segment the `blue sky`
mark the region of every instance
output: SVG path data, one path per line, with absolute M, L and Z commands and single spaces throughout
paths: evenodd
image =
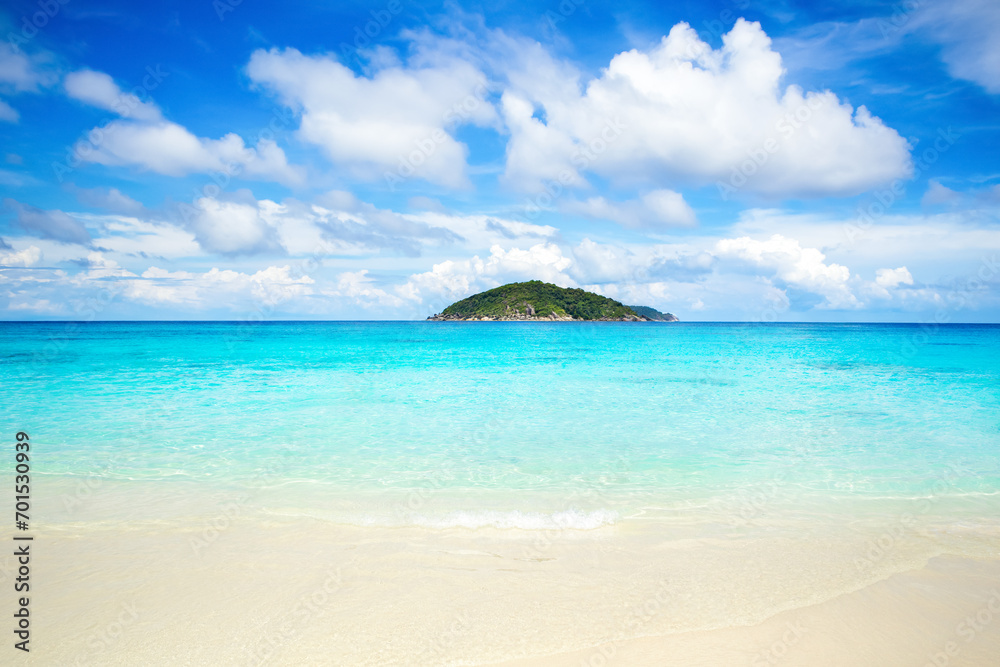
M 674 312 L 684 320 L 997 322 L 1000 312 L 1000 4 L 989 0 L 809 3 L 783 2 L 609 3 L 587 0 L 541 3 L 288 2 L 279 7 L 247 1 L 132 3 L 39 0 L 6 3 L 0 14 L 0 311 L 2 319 L 422 319 L 461 297 L 507 282 L 540 279 Z

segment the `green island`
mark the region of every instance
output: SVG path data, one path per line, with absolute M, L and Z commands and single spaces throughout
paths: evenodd
M 426 318 L 432 321 L 660 321 L 670 322 L 678 321 L 674 315 L 643 306 L 627 306 L 615 300 L 577 288 L 564 288 L 537 280 L 508 284 L 467 297 L 447 307 L 440 313 Z

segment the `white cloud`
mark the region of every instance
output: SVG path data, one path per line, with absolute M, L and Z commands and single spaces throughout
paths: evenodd
M 1000 93 L 1000 42 L 996 39 L 1000 26 L 1000 6 L 993 0 L 954 0 L 950 2 L 930 2 L 922 0 L 882 5 L 883 14 L 865 17 L 852 22 L 834 20 L 810 24 L 794 33 L 775 40 L 793 69 L 835 70 L 845 68 L 852 62 L 895 51 L 915 37 L 923 38 L 941 46 L 940 56 L 952 76 L 979 84 L 990 93 Z M 891 92 L 894 88 L 876 85 L 871 90 Z
M 233 201 L 223 201 L 206 197 L 196 200 L 197 213 L 186 222 L 188 226 L 201 246 L 207 251 L 227 255 L 244 255 L 268 252 L 283 252 L 275 228 L 262 218 L 256 202 L 252 204 Z
M 256 83 L 275 91 L 286 105 L 302 112 L 299 137 L 320 147 L 334 164 L 345 167 L 358 177 L 371 180 L 404 179 L 412 176 L 450 187 L 467 186 L 466 164 L 467 148 L 452 136 L 453 126 L 468 122 L 483 125 L 492 121 L 495 113 L 491 105 L 483 100 L 485 76 L 472 65 L 457 58 L 421 67 L 404 67 L 390 63 L 369 77 L 357 76 L 333 57 L 325 55 L 307 56 L 294 49 L 255 50 L 247 67 L 248 74 Z
M 365 309 L 380 307 L 397 307 L 405 303 L 403 299 L 375 286 L 374 279 L 369 276 L 366 269 L 353 272 L 343 272 L 337 276 L 337 283 L 333 289 L 325 290 L 324 295 L 343 298 Z
M 958 192 L 943 185 L 939 181 L 931 179 L 927 190 L 921 199 L 921 204 L 925 206 L 930 206 L 942 204 L 954 204 L 961 200 L 961 196 Z
M 5 40 L 0 43 L 0 86 L 18 93 L 23 92 L 37 92 L 40 87 L 51 85 L 56 79 L 56 75 L 49 66 L 52 55 L 44 52 L 29 53 L 15 47 L 9 40 Z
M 126 298 L 146 303 L 179 305 L 201 309 L 213 308 L 222 305 L 237 306 L 255 302 L 264 305 L 275 305 L 300 297 L 312 295 L 315 281 L 307 275 L 297 275 L 289 265 L 283 266 L 271 266 L 251 274 L 215 268 L 203 273 L 180 271 L 172 272 L 156 267 L 150 267 L 139 277 L 128 281 L 124 294 Z
M 8 104 L 2 100 L 0 100 L 0 121 L 15 123 L 19 122 L 19 113 Z
M 172 176 L 214 172 L 237 175 L 264 180 L 272 180 L 288 185 L 303 183 L 304 176 L 300 168 L 289 165 L 282 149 L 272 140 L 261 139 L 255 148 L 247 147 L 238 135 L 230 133 L 217 140 L 199 138 L 182 126 L 168 121 L 151 123 L 127 121 L 114 121 L 101 128 L 92 130 L 83 146 L 78 145 L 76 151 L 84 160 L 111 166 L 131 165 Z
M 561 248 L 553 243 L 539 243 L 527 249 L 513 248 L 505 250 L 498 245 L 491 247 L 490 256 L 483 260 L 477 255 L 466 261 L 448 260 L 434 265 L 431 271 L 412 275 L 405 284 L 398 288 L 398 293 L 406 299 L 427 302 L 453 301 L 478 291 L 510 282 L 530 280 L 540 280 L 566 287 L 575 287 L 577 283 L 564 272 L 573 264 L 571 258 L 564 256 Z
M 659 228 L 683 226 L 693 226 L 698 222 L 694 211 L 680 193 L 665 188 L 648 192 L 638 200 L 625 202 L 613 202 L 601 197 L 593 197 L 583 202 L 567 202 L 563 207 L 564 211 L 580 214 L 593 219 L 602 219 L 612 221 L 628 228 Z
M 260 139 L 254 148 L 247 146 L 239 135 L 231 132 L 219 139 L 200 138 L 181 125 L 164 119 L 160 110 L 152 101 L 141 101 L 134 95 L 124 93 L 107 74 L 90 70 L 81 70 L 66 76 L 65 87 L 68 95 L 85 103 L 112 111 L 123 118 L 93 129 L 74 148 L 74 152 L 81 160 L 112 166 L 135 166 L 168 176 L 181 176 L 193 173 L 216 173 L 262 180 L 271 180 L 287 185 L 298 185 L 304 181 L 304 171 L 299 167 L 289 165 L 284 151 L 271 139 Z
M 849 287 L 851 275 L 847 267 L 835 263 L 827 264 L 825 255 L 816 248 L 802 247 L 798 241 L 776 234 L 765 241 L 759 241 L 746 237 L 719 240 L 715 246 L 716 254 L 722 258 L 737 259 L 750 263 L 754 267 L 769 270 L 775 278 L 789 286 L 824 296 L 826 307 L 839 309 L 862 307 Z
M 192 232 L 166 222 L 145 220 L 134 216 L 76 214 L 80 219 L 87 220 L 92 226 L 101 230 L 101 234 L 94 240 L 94 245 L 102 250 L 125 256 L 168 258 L 172 259 L 201 256 L 203 252 Z
M 56 81 L 56 75 L 50 66 L 52 55 L 45 52 L 29 53 L 19 49 L 11 42 L 3 40 L 0 44 L 0 92 L 8 94 L 18 94 L 28 92 L 39 92 L 40 88 L 51 85 Z M 0 99 L 0 122 L 18 123 L 20 118 L 20 113 L 4 100 Z
M 54 315 L 58 315 L 66 313 L 64 307 L 60 304 L 53 303 L 46 299 L 36 299 L 8 292 L 7 296 L 10 298 L 7 308 L 12 311 L 26 311 Z
M 617 245 L 597 243 L 587 237 L 571 250 L 575 260 L 571 273 L 581 284 L 611 283 L 621 281 L 635 281 L 640 272 L 649 265 L 648 259 L 640 257 L 630 250 Z
M 96 251 L 92 251 L 86 255 L 87 271 L 81 274 L 77 274 L 71 280 L 79 285 L 88 280 L 102 279 L 111 277 L 120 278 L 136 277 L 136 274 L 122 267 L 116 260 L 106 257 L 102 252 Z
M 928 3 L 920 7 L 914 24 L 929 37 L 942 45 L 942 57 L 952 76 L 977 83 L 992 94 L 1000 94 L 1000 38 L 1000 4 L 993 0 L 956 0 L 946 3 Z
M 8 253 L 0 253 L 0 266 L 5 267 L 29 267 L 38 263 L 42 256 L 41 250 L 35 246 L 30 246 L 22 250 Z
M 535 110 L 532 103 L 517 93 L 506 91 L 502 96 L 501 105 L 504 121 L 512 136 L 507 145 L 504 181 L 519 190 L 541 191 L 544 180 L 558 181 L 565 186 L 583 187 L 587 182 L 574 165 L 577 152 L 577 143 L 569 132 L 557 126 L 544 124 L 534 116 Z
M 793 85 L 781 88 L 783 69 L 780 55 L 771 49 L 771 41 L 758 24 L 739 20 L 723 39 L 723 47 L 714 51 L 685 23 L 678 24 L 649 52 L 633 50 L 615 56 L 600 76 L 587 83 L 582 94 L 567 86 L 547 88 L 534 82 L 529 72 L 511 78 L 525 89 L 504 96 L 516 102 L 503 107 L 511 133 L 506 179 L 528 189 L 531 182 L 546 179 L 574 185 L 590 170 L 611 178 L 661 182 L 680 179 L 719 184 L 779 196 L 850 195 L 911 173 L 908 142 L 862 106 L 855 109 L 829 92 L 806 92 Z M 527 114 L 537 106 L 544 113 L 545 123 Z M 542 160 L 529 160 L 539 146 L 548 154 Z M 541 64 L 543 76 L 553 66 Z
M 901 284 L 912 285 L 914 281 L 908 269 L 905 266 L 894 269 L 882 268 L 877 270 L 876 275 L 876 284 L 884 288 L 889 289 L 894 288 Z
M 96 107 L 111 111 L 123 117 L 152 122 L 162 121 L 161 111 L 153 102 L 143 102 L 136 95 L 124 93 L 107 73 L 85 69 L 68 74 L 63 83 L 69 97 Z
M 141 212 L 143 208 L 141 203 L 126 195 L 116 188 L 96 188 L 86 189 L 70 185 L 69 188 L 81 202 L 90 206 L 106 209 L 114 212 L 128 214 Z
M 551 239 L 557 235 L 559 230 L 549 225 L 540 225 L 484 214 L 461 215 L 436 212 L 422 212 L 415 214 L 406 214 L 405 218 L 425 224 L 432 227 L 447 230 L 463 241 L 463 245 L 470 248 L 486 248 L 496 245 L 504 247 L 519 243 Z
M 39 238 L 54 240 L 62 243 L 88 245 L 91 239 L 89 232 L 80 221 L 60 210 L 45 210 L 19 202 L 11 198 L 7 198 L 3 202 L 5 206 L 15 212 L 18 226 L 31 235 Z

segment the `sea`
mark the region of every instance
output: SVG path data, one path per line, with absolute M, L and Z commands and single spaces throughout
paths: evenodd
M 11 444 L 19 430 L 30 435 L 32 476 L 38 481 L 36 521 L 52 523 L 138 521 L 215 513 L 233 501 L 240 515 L 295 517 L 352 525 L 583 531 L 651 519 L 678 526 L 805 525 L 818 519 L 882 520 L 903 510 L 953 526 L 996 520 L 1000 472 L 1000 325 L 539 322 L 337 322 L 0 322 L 0 371 L 3 435 Z

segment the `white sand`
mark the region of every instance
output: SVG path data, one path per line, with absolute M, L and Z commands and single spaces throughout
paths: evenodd
M 36 530 L 32 550 L 32 650 L 30 663 L 17 654 L 12 664 L 175 665 L 660 665 L 924 665 L 937 656 L 940 665 L 996 665 L 1000 650 L 1000 531 L 988 525 L 916 525 L 883 549 L 871 550 L 883 527 L 850 523 L 788 527 L 680 526 L 668 523 L 626 521 L 612 527 L 586 531 L 471 530 L 342 526 L 327 521 L 236 516 L 206 531 L 203 519 L 120 522 L 62 522 Z M 2 614 L 11 619 L 13 593 L 2 595 Z M 979 613 L 981 627 L 961 626 L 967 616 Z M 9 569 L 0 574 L 2 589 L 10 592 Z M 3 664 L 15 651 L 3 648 Z

